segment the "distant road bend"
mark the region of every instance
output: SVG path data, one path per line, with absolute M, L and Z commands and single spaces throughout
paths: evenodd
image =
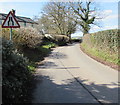
M 98 62 L 94 60 L 85 54 L 80 50 L 80 45 L 78 44 L 72 44 L 72 45 L 55 48 L 52 52 L 49 57 L 48 57 L 43 61 L 43 65 L 38 67 L 36 74 L 38 80 L 36 88 L 33 93 L 33 99 L 32 103 L 97 103 L 101 105 L 104 103 L 118 103 L 118 71 L 113 69 Z

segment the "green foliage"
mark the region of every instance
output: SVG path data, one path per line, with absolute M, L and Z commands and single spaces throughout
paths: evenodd
M 84 2 L 80 1 L 82 2 L 75 3 L 71 3 L 72 10 L 73 10 L 77 18 L 76 19 L 76 20 L 78 24 L 81 28 L 81 30 L 83 33 L 84 36 L 85 34 L 89 33 L 89 31 L 91 28 L 91 24 L 94 24 L 95 21 L 97 16 L 96 15 L 98 14 L 90 15 L 90 12 L 93 11 L 93 8 L 91 8 L 92 2 L 93 1 L 86 1 L 85 5 Z M 95 6 L 94 6 L 94 8 L 97 8 Z M 95 11 L 97 10 L 94 9 L 94 10 Z M 73 20 L 75 18 L 74 16 Z
M 85 44 L 80 45 L 83 47 L 81 48 L 84 48 L 86 52 L 93 56 L 95 56 L 105 61 L 109 62 L 120 65 L 119 58 L 118 60 L 118 55 L 116 54 L 112 54 L 112 55 L 107 52 L 100 50 L 99 50 L 96 48 L 95 47 L 91 48 L 88 47 L 87 44 L 83 43 Z
M 39 46 L 36 48 L 27 48 L 29 47 L 24 48 L 22 52 L 20 53 L 23 53 L 24 56 L 28 58 L 30 62 L 38 62 L 44 59 L 44 57 L 48 55 L 50 51 L 50 49 L 46 48 L 42 47 L 44 46 Z
M 28 65 L 29 70 L 33 71 L 34 73 L 35 69 L 35 66 L 31 65 Z
M 118 30 L 117 29 L 115 30 L 111 30 L 101 31 L 96 33 L 85 35 L 84 40 L 85 43 L 90 43 L 88 45 L 92 47 L 98 47 L 96 48 L 101 49 L 105 51 L 110 51 L 112 53 L 118 53 Z
M 48 42 L 48 43 L 45 44 L 47 45 L 43 45 L 43 48 L 47 48 L 48 49 L 53 48 L 57 45 L 56 44 L 52 42 Z
M 43 43 L 41 44 L 43 45 L 38 46 L 35 48 L 27 48 L 29 47 L 24 48 L 22 52 L 24 55 L 25 56 L 29 59 L 30 62 L 37 62 L 43 60 L 45 56 L 46 56 L 50 53 L 51 49 L 52 48 L 56 46 L 54 43 L 50 42 L 45 42 Z
M 29 80 L 30 80 L 32 75 L 31 71 L 28 67 L 28 60 L 21 55 L 14 49 L 13 44 L 12 42 L 4 39 L 2 41 L 2 61 L 3 59 L 2 66 L 2 75 L 3 79 L 2 83 L 3 89 L 3 103 L 22 103 L 26 101 L 24 98 L 27 95 L 28 91 L 27 84 L 28 86 Z
M 101 31 L 96 33 L 88 34 L 84 35 L 83 40 L 82 46 L 85 47 L 86 50 L 92 54 L 92 55 L 97 56 L 105 60 L 106 61 L 112 62 L 116 64 L 119 64 L 118 53 L 118 49 L 120 48 L 118 42 L 119 44 L 118 31 L 117 29 L 113 29 L 115 30 L 111 30 Z

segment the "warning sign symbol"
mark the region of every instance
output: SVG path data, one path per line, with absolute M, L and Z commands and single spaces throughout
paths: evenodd
M 18 22 L 12 12 L 10 11 L 3 23 L 2 26 L 2 28 L 20 28 L 20 26 Z

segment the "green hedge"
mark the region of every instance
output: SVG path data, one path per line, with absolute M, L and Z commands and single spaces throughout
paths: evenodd
M 30 79 L 31 81 L 32 71 L 29 69 L 28 64 L 28 60 L 21 55 L 15 50 L 12 42 L 5 39 L 2 39 L 2 61 L 3 59 L 2 66 L 2 79 L 3 77 L 2 84 L 2 88 L 3 86 L 2 91 L 3 92 L 2 95 L 3 103 L 23 103 L 25 100 L 26 102 L 25 98 L 28 92 L 28 86 Z
M 87 53 L 91 54 L 91 55 L 99 57 L 99 58 L 104 60 L 115 64 L 119 64 L 120 66 L 120 59 L 118 57 L 118 51 L 120 48 L 119 42 L 120 44 L 120 42 L 118 31 L 119 30 L 115 29 L 113 30 L 109 30 L 97 32 L 98 33 L 87 34 L 83 36 L 83 43 L 81 45 Z
M 118 41 L 118 30 L 116 29 L 112 30 L 101 31 L 96 33 L 88 34 L 83 37 L 83 43 L 85 43 L 90 47 L 94 47 L 100 50 L 103 50 L 108 52 L 108 51 L 112 53 L 116 53 L 117 55 L 118 51 L 118 44 L 119 46 Z

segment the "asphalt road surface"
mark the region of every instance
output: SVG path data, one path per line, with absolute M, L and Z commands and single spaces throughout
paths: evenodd
M 113 69 L 98 62 L 94 60 L 88 56 L 80 50 L 80 45 L 78 44 L 74 44 L 70 45 L 56 48 L 53 50 L 49 57 L 46 57 L 42 65 L 39 66 L 36 72 L 36 77 L 37 81 L 38 81 L 33 93 L 33 99 L 32 103 L 96 103 L 100 104 L 107 103 L 118 103 L 118 71 Z

